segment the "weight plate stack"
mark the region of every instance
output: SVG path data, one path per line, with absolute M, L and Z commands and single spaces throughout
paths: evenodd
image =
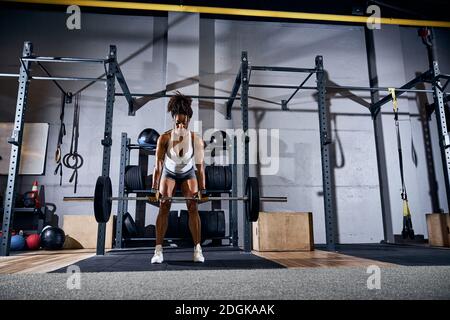
M 140 167 L 135 165 L 131 165 L 126 167 L 125 172 L 125 186 L 127 190 L 140 190 L 144 189 L 144 176 Z
M 208 166 L 205 168 L 206 182 L 206 186 L 208 190 L 231 190 L 231 184 L 232 180 L 231 175 L 231 166 L 220 166 L 214 165 L 212 166 Z

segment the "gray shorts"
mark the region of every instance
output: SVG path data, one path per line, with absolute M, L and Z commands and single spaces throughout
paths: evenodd
M 163 169 L 162 176 L 167 178 L 173 180 L 179 185 L 183 182 L 190 179 L 197 178 L 196 175 L 194 167 L 191 168 L 191 169 L 184 173 L 176 173 L 169 170 L 164 166 Z

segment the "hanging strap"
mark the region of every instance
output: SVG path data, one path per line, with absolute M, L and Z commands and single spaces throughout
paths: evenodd
M 404 177 L 404 170 L 403 163 L 402 150 L 400 133 L 398 117 L 398 104 L 395 92 L 395 88 L 390 88 L 388 89 L 392 97 L 393 104 L 394 118 L 396 128 L 397 142 L 397 143 L 399 159 L 400 175 L 401 175 L 402 191 L 401 196 L 403 200 L 407 200 L 407 194 L 405 182 Z
M 398 116 L 398 103 L 395 92 L 395 88 L 388 88 L 389 91 L 392 97 L 393 104 L 394 118 L 396 128 L 397 142 L 399 159 L 399 163 L 401 179 L 402 186 L 401 197 L 403 201 L 403 224 L 402 237 L 405 238 L 410 237 L 408 238 L 414 239 L 414 231 L 412 225 L 411 215 L 408 200 L 405 182 L 404 177 L 404 171 L 403 162 L 401 141 L 399 125 Z
M 66 93 L 63 93 L 62 96 L 61 106 L 60 117 L 60 127 L 58 137 L 57 145 L 55 155 L 56 169 L 55 167 L 54 175 L 57 175 L 59 172 L 60 178 L 60 187 L 62 184 L 62 179 L 63 173 L 61 159 L 62 161 L 62 157 L 61 146 L 63 142 L 63 138 L 66 134 L 66 131 L 64 121 L 64 117 L 67 95 L 71 95 L 70 94 L 69 92 L 66 96 Z
M 63 157 L 63 163 L 66 167 L 74 170 L 69 180 L 70 183 L 74 181 L 74 194 L 77 190 L 78 176 L 78 169 L 82 167 L 84 161 L 82 156 L 78 152 L 79 127 L 79 116 L 80 112 L 79 99 L 80 94 L 79 93 L 75 95 L 74 111 L 72 133 L 70 149 L 70 152 Z

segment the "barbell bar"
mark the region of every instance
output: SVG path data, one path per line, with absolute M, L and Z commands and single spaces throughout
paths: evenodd
M 161 200 L 169 200 L 173 202 L 183 202 L 186 200 L 195 200 L 201 202 L 206 201 L 204 202 L 211 201 L 221 200 L 228 201 L 226 200 L 237 201 L 248 201 L 248 197 L 243 196 L 241 197 L 213 197 L 205 196 L 205 200 L 200 199 L 197 197 L 164 197 L 160 196 L 158 201 Z M 144 201 L 157 202 L 149 200 L 149 197 L 111 197 L 110 200 L 113 201 Z M 267 196 L 265 197 L 261 197 L 259 198 L 261 202 L 287 202 L 287 197 Z M 76 202 L 81 201 L 86 201 L 90 202 L 95 201 L 95 197 L 83 196 L 79 196 L 77 197 L 64 197 L 64 201 L 72 201 Z
M 201 202 L 224 200 L 225 201 L 245 201 L 245 211 L 247 220 L 252 222 L 257 221 L 259 216 L 260 202 L 287 202 L 287 197 L 274 197 L 270 196 L 260 197 L 259 192 L 259 183 L 257 177 L 249 177 L 246 182 L 245 195 L 236 197 L 219 197 L 215 196 L 211 197 L 205 196 L 204 200 L 200 199 L 197 197 L 160 197 L 159 200 L 169 200 L 173 202 L 182 202 L 188 200 L 193 200 Z M 109 177 L 100 176 L 97 180 L 95 188 L 94 196 L 87 196 L 65 197 L 62 199 L 65 201 L 94 201 L 94 211 L 97 222 L 102 223 L 107 222 L 110 218 L 112 207 L 112 201 L 143 201 L 156 202 L 147 197 L 113 197 L 111 181 Z

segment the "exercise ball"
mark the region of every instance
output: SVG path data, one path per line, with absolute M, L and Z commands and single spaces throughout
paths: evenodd
M 10 250 L 13 251 L 19 251 L 24 249 L 25 245 L 25 240 L 23 236 L 21 235 L 13 235 L 11 238 Z
M 150 149 L 156 149 L 157 141 L 160 135 L 157 131 L 151 128 L 145 128 L 139 135 L 137 141 L 138 144 L 142 147 Z
M 62 249 L 65 239 L 65 234 L 63 230 L 59 228 L 55 227 L 49 227 L 42 231 L 40 235 L 40 241 L 42 248 L 49 250 L 57 250 Z
M 47 229 L 52 227 L 50 225 L 46 225 L 42 230 L 41 233 L 45 231 Z
M 29 250 L 35 250 L 39 249 L 40 245 L 40 235 L 36 234 L 32 234 L 28 236 L 25 241 L 26 241 L 27 246 Z

